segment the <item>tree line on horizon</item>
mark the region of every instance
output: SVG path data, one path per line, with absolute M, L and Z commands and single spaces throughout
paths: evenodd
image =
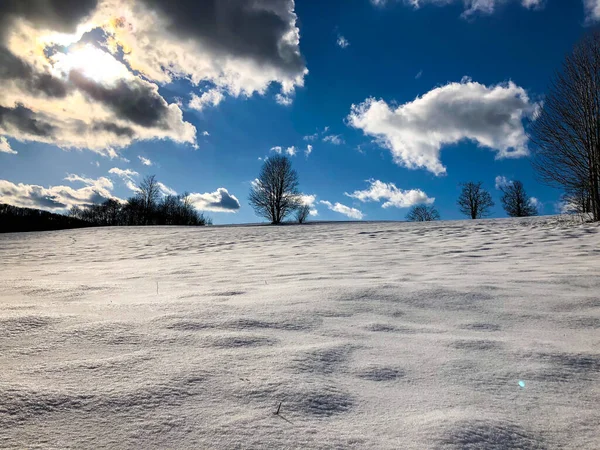
M 81 207 L 75 206 L 70 209 L 69 216 L 90 224 L 94 226 L 135 226 L 158 225 L 201 226 L 212 224 L 212 220 L 196 210 L 191 201 L 189 194 L 177 195 L 161 195 L 160 186 L 154 174 L 146 177 L 136 186 L 136 195 L 122 203 L 114 199 L 109 199 L 99 204 L 94 204 Z

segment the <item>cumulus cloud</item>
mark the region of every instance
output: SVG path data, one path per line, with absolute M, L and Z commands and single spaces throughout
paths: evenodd
M 205 211 L 234 213 L 237 212 L 241 207 L 238 199 L 233 195 L 229 194 L 228 190 L 224 188 L 219 188 L 216 192 L 203 194 L 195 193 L 190 194 L 189 198 L 195 208 Z
M 208 131 L 203 131 L 202 135 L 207 137 L 211 135 L 210 134 Z
M 428 5 L 444 6 L 452 4 L 463 4 L 465 9 L 462 16 L 468 18 L 476 14 L 493 14 L 498 6 L 507 3 L 511 1 L 518 2 L 524 7 L 530 9 L 543 7 L 545 0 L 370 0 L 373 5 L 381 7 L 393 1 L 402 1 L 404 4 L 412 6 L 415 10 Z
M 307 158 L 309 157 L 313 150 L 313 146 L 309 144 L 308 144 L 306 149 L 305 151 L 305 155 Z
M 18 140 L 41 142 L 68 148 L 86 148 L 105 155 L 109 149 L 125 147 L 137 140 L 170 139 L 176 142 L 195 144 L 195 127 L 184 121 L 180 108 L 176 105 L 167 103 L 158 92 L 158 86 L 133 75 L 122 78 L 110 78 L 113 74 L 107 75 L 107 79 L 101 80 L 90 78 L 82 70 L 71 68 L 57 53 L 49 59 L 38 55 L 35 64 L 16 59 L 9 63 L 14 65 L 0 69 L 0 79 L 4 88 L 0 96 L 0 133 Z M 106 52 L 97 49 L 93 51 L 103 54 L 114 61 L 115 65 L 125 67 Z M 0 49 L 0 54 L 7 54 L 8 49 Z M 21 71 L 19 65 L 28 68 Z
M 17 152 L 12 149 L 9 142 L 8 141 L 5 136 L 0 136 L 0 152 L 12 154 L 17 154 Z
M 122 49 L 126 50 L 124 57 L 131 67 L 141 72 L 148 78 L 161 83 L 168 83 L 175 78 L 186 77 L 196 84 L 206 82 L 234 96 L 264 93 L 271 83 L 279 83 L 284 94 L 292 92 L 295 87 L 302 86 L 307 69 L 299 47 L 300 34 L 297 27 L 294 0 L 263 0 L 259 1 L 185 0 L 174 2 L 167 0 L 103 0 L 97 14 L 96 22 L 103 23 L 117 10 L 120 15 L 117 20 L 107 21 L 111 25 L 103 27 L 109 35 L 115 51 Z
M 513 181 L 504 176 L 496 176 L 495 181 L 495 187 L 498 191 L 499 190 L 513 183 Z
M 201 111 L 208 106 L 217 106 L 223 101 L 225 97 L 223 93 L 220 89 L 212 89 L 205 92 L 200 96 L 195 95 L 197 94 L 192 94 L 191 99 L 188 105 L 190 109 Z
M 307 69 L 299 48 L 299 34 L 293 0 L 266 0 L 247 2 L 226 2 L 214 0 L 172 2 L 165 0 L 38 0 L 29 2 L 6 0 L 0 4 L 0 81 L 3 87 L 0 97 L 0 134 L 22 141 L 36 141 L 68 148 L 87 148 L 106 155 L 139 140 L 167 139 L 196 146 L 196 128 L 185 120 L 178 102 L 170 104 L 158 93 L 158 84 L 166 84 L 178 78 L 185 78 L 207 90 L 201 96 L 192 98 L 190 106 L 201 109 L 208 105 L 216 105 L 227 95 L 247 97 L 255 93 L 263 94 L 272 83 L 278 83 L 285 98 L 290 102 L 295 88 L 303 85 Z M 90 41 L 90 36 L 98 36 L 99 42 Z M 115 56 L 125 59 L 126 64 L 121 63 Z
M 66 180 L 82 182 L 86 185 L 78 189 L 68 186 L 56 186 L 46 187 L 21 183 L 15 184 L 6 180 L 0 180 L 0 203 L 5 203 L 17 206 L 41 209 L 52 211 L 63 211 L 73 206 L 84 206 L 102 202 L 109 199 L 121 200 L 111 194 L 112 183 L 104 177 L 96 180 L 79 177 L 71 174 Z
M 358 190 L 350 194 L 345 192 L 346 196 L 359 200 L 362 202 L 386 200 L 381 207 L 386 208 L 393 207 L 402 208 L 406 208 L 418 204 L 432 204 L 436 198 L 429 198 L 424 191 L 418 189 L 404 190 L 397 188 L 395 184 L 391 183 L 385 183 L 378 180 L 368 180 L 370 185 L 368 189 L 364 190 Z
M 350 44 L 349 41 L 344 37 L 345 36 L 339 35 L 337 39 L 336 43 L 339 47 L 343 49 L 347 48 Z
M 439 176 L 447 171 L 439 159 L 442 146 L 468 140 L 497 152 L 497 158 L 520 157 L 528 155 L 527 140 L 523 120 L 534 113 L 536 105 L 531 102 L 525 90 L 511 82 L 489 87 L 466 78 L 459 83 L 451 83 L 434 89 L 412 101 L 394 108 L 384 101 L 370 98 L 357 105 L 352 105 L 348 120 L 349 125 L 363 131 L 365 135 L 375 137 L 380 146 L 390 150 L 395 162 L 410 169 L 424 168 Z
M 349 207 L 340 203 L 333 204 L 328 201 L 323 200 L 318 203 L 325 205 L 329 210 L 337 212 L 346 216 L 353 219 L 362 220 L 363 216 L 364 216 L 362 212 L 358 209 Z
M 138 158 L 143 165 L 148 166 L 152 166 L 153 164 L 153 163 L 150 159 L 140 156 L 138 156 Z

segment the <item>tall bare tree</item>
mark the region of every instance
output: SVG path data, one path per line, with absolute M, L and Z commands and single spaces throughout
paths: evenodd
M 429 206 L 421 204 L 413 206 L 409 211 L 406 217 L 407 220 L 412 222 L 431 221 L 440 220 L 440 214 L 434 206 Z
M 494 203 L 489 192 L 482 188 L 482 182 L 468 182 L 462 184 L 463 187 L 457 203 L 459 207 L 460 212 L 468 216 L 472 219 L 479 219 L 488 216 L 490 208 L 494 206 Z
M 138 185 L 138 196 L 142 199 L 143 203 L 145 209 L 152 209 L 157 203 L 159 199 L 160 195 L 160 188 L 156 179 L 156 175 L 149 175 L 144 178 Z
M 566 58 L 561 71 L 554 76 L 538 117 L 531 124 L 529 134 L 534 145 L 533 154 L 533 164 L 541 180 L 545 183 L 563 188 L 567 194 L 582 193 L 589 197 L 590 207 L 594 221 L 600 221 L 600 31 L 596 30 L 583 38 Z
M 527 194 L 521 181 L 514 181 L 499 188 L 503 193 L 501 200 L 504 209 L 510 217 L 524 217 L 537 215 L 537 207 L 533 204 Z
M 145 224 L 151 224 L 153 213 L 155 212 L 160 196 L 160 188 L 155 175 L 148 175 L 137 185 L 138 191 L 137 195 L 141 202 L 142 206 L 142 212 Z
M 301 204 L 298 186 L 299 185 L 297 172 L 292 168 L 291 161 L 286 156 L 280 155 L 276 155 L 267 159 L 262 166 L 259 177 L 253 184 L 250 191 L 249 201 L 257 214 L 267 219 L 273 224 L 280 224 L 285 218 L 288 215 L 297 209 Z

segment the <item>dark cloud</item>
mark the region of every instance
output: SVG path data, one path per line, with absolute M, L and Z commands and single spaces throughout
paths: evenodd
M 9 27 L 7 25 L 12 21 L 16 19 L 23 19 L 28 21 L 37 27 L 50 29 L 54 31 L 65 33 L 74 33 L 78 24 L 97 7 L 98 0 L 0 0 L 0 40 L 5 37 Z
M 207 205 L 207 209 L 217 209 L 230 210 L 234 211 L 240 209 L 240 204 L 238 200 L 234 197 L 229 194 L 226 190 L 219 190 L 221 197 L 219 201 L 215 202 L 209 202 Z
M 94 131 L 105 131 L 113 134 L 119 136 L 125 136 L 131 138 L 135 136 L 135 132 L 132 128 L 120 126 L 113 123 L 107 122 L 97 122 L 93 124 L 92 129 Z
M 167 127 L 166 120 L 169 111 L 167 103 L 152 85 L 139 79 L 127 80 L 120 80 L 113 86 L 106 86 L 89 79 L 77 71 L 72 71 L 69 76 L 70 81 L 78 88 L 93 99 L 109 107 L 119 118 L 128 120 L 136 124 L 146 127 Z
M 55 130 L 55 127 L 41 118 L 37 118 L 35 113 L 22 105 L 18 105 L 13 108 L 7 108 L 0 105 L 0 130 L 4 130 L 13 128 L 23 133 L 41 137 L 47 137 L 52 135 Z
M 282 37 L 292 30 L 295 25 L 294 0 L 183 0 L 179 1 L 167 0 L 139 0 L 167 19 L 169 31 L 181 38 L 195 40 L 218 53 L 249 58 L 258 62 L 280 68 L 286 72 L 295 75 L 303 73 L 305 66 L 305 62 L 299 53 L 295 44 L 283 41 Z
M 216 192 L 201 194 L 198 193 L 190 194 L 189 198 L 196 208 L 200 210 L 220 212 L 237 212 L 240 208 L 240 203 L 236 197 L 228 193 L 227 189 L 223 188 L 219 188 Z
M 50 196 L 44 195 L 33 191 L 28 199 L 33 203 L 33 205 L 42 209 L 62 209 L 67 208 L 68 205 L 62 203 L 54 198 Z
M 30 65 L 13 54 L 7 49 L 0 46 L 0 80 L 13 80 L 19 85 L 27 91 L 33 94 L 42 94 L 49 97 L 61 98 L 66 96 L 68 89 L 64 81 L 44 72 L 39 72 Z

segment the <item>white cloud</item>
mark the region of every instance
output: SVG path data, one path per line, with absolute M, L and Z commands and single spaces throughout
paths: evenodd
M 17 153 L 17 152 L 12 149 L 8 141 L 5 136 L 0 136 L 0 153 L 18 154 Z
M 294 145 L 285 149 L 283 147 L 279 146 L 275 146 L 270 149 L 270 151 L 280 154 L 284 153 L 290 156 L 296 156 L 297 152 L 297 150 Z
M 105 179 L 93 180 L 71 175 L 69 181 L 83 181 L 87 186 L 77 189 L 67 186 L 53 186 L 46 188 L 42 186 L 25 184 L 21 183 L 15 184 L 6 180 L 0 180 L 0 203 L 6 203 L 16 206 L 34 208 L 52 211 L 64 211 L 73 206 L 83 206 L 102 202 L 109 199 L 121 200 L 111 194 L 112 184 L 109 180 Z
M 305 156 L 308 158 L 310 154 L 311 154 L 313 150 L 313 146 L 309 144 L 308 144 L 306 149 L 305 152 Z
M 401 208 L 406 208 L 418 204 L 432 204 L 436 198 L 429 198 L 426 193 L 418 189 L 404 190 L 398 189 L 394 183 L 386 183 L 373 179 L 368 181 L 370 184 L 369 189 L 360 191 L 360 190 L 350 193 L 345 193 L 346 196 L 360 200 L 362 202 L 388 200 L 381 206 L 384 208 L 394 207 Z
M 157 182 L 157 185 L 162 194 L 166 196 L 167 195 L 177 195 L 177 192 L 173 189 L 167 186 L 163 183 L 161 182 Z
M 110 54 L 89 43 L 73 45 L 66 54 L 62 49 L 55 47 L 47 54 L 39 50 L 45 35 L 18 21 L 14 29 L 4 34 L 12 38 L 4 44 L 0 35 L 0 54 L 4 68 L 2 76 L 2 92 L 0 96 L 0 134 L 25 142 L 39 142 L 56 145 L 60 147 L 88 149 L 112 157 L 116 156 L 115 150 L 140 140 L 168 139 L 182 143 L 195 144 L 195 126 L 183 120 L 182 110 L 175 104 L 170 104 L 159 94 L 157 85 L 132 74 L 127 67 Z M 27 3 L 25 9 L 34 8 L 38 3 Z
M 538 212 L 541 212 L 543 209 L 543 203 L 535 197 L 530 197 L 529 202 L 529 203 L 536 208 Z
M 152 166 L 153 164 L 153 163 L 150 159 L 140 156 L 138 156 L 138 158 L 143 165 L 148 166 Z
M 224 95 L 247 97 L 256 93 L 263 95 L 273 83 L 278 84 L 282 95 L 291 98 L 295 89 L 302 86 L 308 71 L 299 47 L 300 39 L 294 0 L 250 2 L 225 2 L 218 0 L 204 0 L 200 2 L 180 2 L 174 9 L 170 0 L 83 0 L 67 10 L 59 2 L 23 1 L 16 10 L 12 2 L 0 2 L 0 50 L 3 68 L 2 78 L 0 134 L 17 140 L 47 143 L 66 148 L 90 149 L 102 154 L 128 146 L 135 141 L 165 139 L 197 146 L 195 126 L 183 120 L 183 114 L 177 100 L 170 104 L 159 94 L 158 87 L 179 79 L 186 79 L 208 91 L 190 103 L 199 108 L 218 104 Z M 98 42 L 90 42 L 89 36 L 99 37 Z M 86 32 L 86 40 L 78 42 Z
M 341 135 L 329 135 L 322 138 L 323 142 L 326 142 L 335 145 L 341 145 L 345 143 Z
M 363 220 L 362 219 L 364 215 L 359 209 L 349 207 L 340 203 L 331 204 L 331 202 L 322 200 L 319 203 L 324 205 L 331 210 L 347 216 L 347 217 L 359 220 Z
M 194 207 L 200 210 L 205 211 L 236 213 L 240 208 L 239 200 L 235 196 L 228 193 L 227 189 L 223 188 L 219 188 L 216 192 L 202 194 L 196 193 L 192 193 L 189 197 Z M 259 180 L 255 180 L 254 183 Z
M 303 140 L 308 141 L 312 141 L 316 140 L 319 136 L 319 133 L 318 132 L 312 135 L 308 135 L 303 137 Z
M 210 133 L 207 131 L 203 131 L 202 135 L 205 136 L 210 136 Z
M 498 6 L 512 0 L 395 0 L 397 1 L 401 1 L 405 4 L 411 6 L 415 9 L 418 9 L 423 6 L 428 5 L 444 6 L 459 3 L 463 3 L 465 9 L 462 15 L 463 17 L 468 18 L 476 14 L 493 14 Z M 539 8 L 543 6 L 545 0 L 518 0 L 523 7 L 531 9 L 535 8 Z M 380 7 L 392 2 L 394 0 L 370 0 L 373 5 Z
M 587 20 L 590 23 L 600 21 L 600 0 L 584 0 L 584 7 Z
M 138 192 L 139 190 L 134 180 L 134 177 L 138 177 L 139 173 L 130 169 L 110 168 L 109 173 L 117 176 L 122 179 L 127 188 L 134 192 Z
M 208 106 L 217 107 L 224 99 L 224 95 L 220 89 L 212 89 L 205 92 L 200 96 L 192 94 L 188 107 L 195 110 L 201 111 Z
M 343 49 L 347 48 L 350 44 L 349 42 L 344 36 L 340 35 L 339 35 L 336 42 L 339 47 Z
M 317 216 L 318 214 L 318 210 L 317 210 L 315 205 L 317 197 L 316 195 L 310 195 L 304 194 L 300 196 L 302 204 L 309 206 L 310 208 L 309 214 L 312 216 Z
M 291 106 L 293 103 L 293 99 L 291 96 L 278 93 L 275 97 L 277 103 L 283 106 Z
M 232 96 L 249 96 L 255 93 L 264 94 L 271 83 L 279 83 L 282 94 L 288 94 L 298 87 L 303 86 L 307 69 L 299 48 L 300 33 L 297 27 L 294 0 L 264 1 L 257 2 L 210 0 L 195 2 L 179 2 L 174 9 L 171 0 L 103 0 L 93 21 L 104 25 L 104 31 L 110 35 L 111 47 L 115 52 L 126 48 L 124 59 L 135 69 L 151 80 L 161 83 L 168 83 L 178 78 L 188 78 L 193 84 L 208 83 Z M 117 10 L 119 21 L 113 20 Z
M 543 6 L 545 1 L 546 0 L 521 0 L 521 3 L 523 7 L 531 9 L 539 8 Z
M 498 191 L 499 190 L 513 183 L 513 181 L 504 176 L 496 176 L 495 181 L 495 187 Z
M 78 175 L 72 174 L 68 174 L 65 178 L 66 181 L 75 182 L 80 182 L 88 186 L 95 187 L 99 191 L 110 191 L 114 188 L 112 181 L 105 177 L 101 177 L 97 179 L 88 178 L 82 177 Z
M 396 163 L 411 169 L 424 168 L 439 176 L 447 171 L 440 160 L 440 150 L 444 145 L 455 144 L 464 140 L 472 140 L 481 146 L 497 151 L 497 158 L 520 157 L 528 154 L 527 139 L 522 120 L 532 115 L 536 105 L 530 101 L 525 90 L 511 82 L 489 87 L 466 78 L 459 83 L 451 83 L 432 90 L 411 102 L 392 108 L 385 101 L 370 98 L 358 105 L 352 105 L 348 120 L 349 125 L 362 130 L 366 135 L 375 137 L 379 145 L 390 150 Z

